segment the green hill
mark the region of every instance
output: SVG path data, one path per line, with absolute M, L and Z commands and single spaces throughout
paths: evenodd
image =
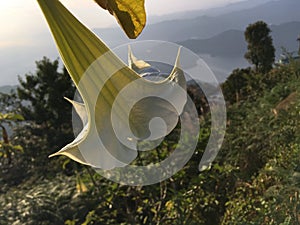
M 69 163 L 63 157 L 51 159 L 45 164 L 38 168 L 31 167 L 30 160 L 21 160 L 13 168 L 1 168 L 0 179 L 0 224 L 30 225 L 36 224 L 143 224 L 230 225 L 264 224 L 271 225 L 299 224 L 300 210 L 300 113 L 300 65 L 294 62 L 288 65 L 276 68 L 267 74 L 258 74 L 251 72 L 245 82 L 240 82 L 238 87 L 232 85 L 233 81 L 231 77 L 222 85 L 228 105 L 227 133 L 221 151 L 209 170 L 199 173 L 197 167 L 209 136 L 209 116 L 201 121 L 201 133 L 197 150 L 188 164 L 172 178 L 159 184 L 142 187 L 129 187 L 113 183 L 101 177 L 89 169 L 73 164 L 73 170 L 68 170 Z M 158 148 L 156 154 L 145 157 L 146 163 L 153 158 L 165 157 L 177 142 L 169 137 L 168 141 Z M 240 98 L 235 98 L 237 92 Z

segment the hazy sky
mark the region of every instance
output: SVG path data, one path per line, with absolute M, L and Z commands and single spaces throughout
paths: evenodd
M 43 40 L 43 34 L 48 33 L 50 38 L 50 32 L 36 0 L 0 0 L 0 66 L 1 70 L 0 77 L 0 85 L 6 84 L 17 83 L 17 74 L 23 74 L 32 70 L 34 66 L 34 61 L 28 58 L 27 52 L 35 53 L 37 59 L 43 55 L 38 56 L 38 52 L 49 52 L 49 47 L 43 49 L 41 46 L 45 46 L 44 42 L 50 40 Z M 242 0 L 157 0 L 145 0 L 147 15 L 157 15 L 170 14 L 175 12 L 202 9 L 225 5 L 230 3 L 242 1 Z M 115 19 L 107 12 L 103 10 L 92 0 L 61 0 L 62 3 L 66 5 L 68 9 L 74 13 L 78 19 L 91 28 L 100 27 L 117 26 Z M 49 43 L 50 47 L 55 48 L 54 43 Z
M 0 47 L 7 46 L 16 46 L 26 44 L 29 35 L 30 37 L 34 32 L 38 32 L 47 28 L 45 21 L 38 6 L 37 1 L 33 0 L 0 0 L 0 25 L 1 29 L 0 34 Z M 242 0 L 188 0 L 184 1 L 180 0 L 146 0 L 146 9 L 148 15 L 156 15 L 169 14 L 173 12 L 192 10 L 212 7 L 217 5 L 224 5 L 229 3 L 241 1 Z M 99 10 L 99 6 L 92 1 L 94 0 L 61 0 L 67 7 L 77 15 L 80 20 L 90 27 L 104 27 L 116 25 L 116 22 L 113 17 L 103 10 Z

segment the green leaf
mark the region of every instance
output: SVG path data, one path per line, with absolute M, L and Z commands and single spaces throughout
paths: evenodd
M 23 121 L 24 119 L 24 117 L 22 115 L 18 114 L 17 114 L 12 113 L 8 114 L 8 119 L 14 121 L 18 120 Z
M 19 145 L 14 145 L 12 146 L 14 150 L 18 151 L 23 152 L 23 147 Z
M 100 6 L 105 9 L 106 9 L 113 15 L 114 15 L 118 22 L 125 32 L 129 38 L 133 39 L 137 38 L 142 31 L 146 23 L 146 15 L 144 5 L 144 0 L 95 0 L 98 4 Z
M 19 114 L 11 113 L 4 114 L 0 113 L 0 120 L 7 120 L 11 121 L 24 120 L 24 117 L 23 116 Z

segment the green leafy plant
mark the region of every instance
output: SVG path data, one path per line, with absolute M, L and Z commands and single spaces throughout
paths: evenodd
M 8 113 L 4 114 L 0 113 L 0 127 L 2 131 L 2 139 L 0 142 L 0 158 L 2 162 L 2 164 L 6 164 L 10 165 L 12 162 L 12 156 L 17 153 L 22 151 L 23 150 L 21 146 L 19 145 L 12 145 L 9 139 L 7 129 L 4 124 L 6 124 L 10 125 L 14 122 L 24 120 L 23 116 L 22 116 L 19 114 L 12 113 Z M 6 163 L 3 162 L 6 161 Z

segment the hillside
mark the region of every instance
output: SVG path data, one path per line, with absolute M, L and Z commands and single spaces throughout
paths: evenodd
M 197 168 L 210 133 L 210 117 L 203 117 L 201 121 L 201 131 L 196 151 L 189 163 L 172 178 L 155 185 L 139 187 L 132 187 L 116 184 L 102 177 L 87 167 L 78 166 L 62 157 L 50 159 L 36 153 L 25 152 L 21 154 L 16 154 L 14 164 L 9 167 L 4 167 L 0 163 L 0 224 L 28 225 L 41 224 L 47 225 L 58 224 L 109 224 L 142 224 L 187 225 L 195 224 L 212 225 L 246 225 L 255 224 L 268 225 L 297 224 L 299 220 L 300 176 L 299 161 L 300 147 L 300 124 L 299 115 L 300 99 L 299 65 L 295 61 L 289 65 L 276 68 L 266 74 L 257 74 L 250 70 L 246 77 L 238 77 L 244 82 L 236 82 L 231 76 L 222 86 L 227 103 L 227 128 L 226 137 L 218 156 L 209 170 L 199 173 Z M 141 158 L 134 163 L 147 163 L 154 159 L 159 161 L 168 155 L 176 145 L 175 132 L 154 152 L 140 154 Z M 35 145 L 43 147 L 43 141 L 35 135 Z M 236 99 L 235 93 L 240 93 L 240 98 Z

